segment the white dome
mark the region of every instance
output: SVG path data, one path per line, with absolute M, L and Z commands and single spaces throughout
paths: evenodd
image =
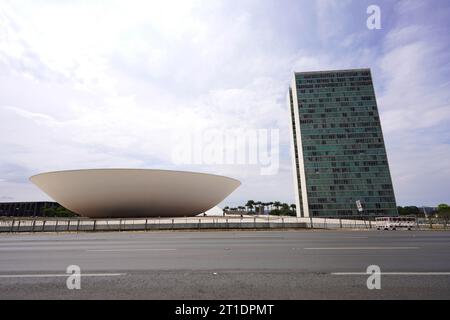
M 106 217 L 171 217 L 194 216 L 207 211 L 222 201 L 241 184 L 238 180 L 222 176 L 201 173 L 177 171 L 142 169 L 88 169 L 84 170 L 74 170 L 43 173 L 31 177 L 30 180 L 56 201 L 66 208 L 81 215 L 93 218 Z

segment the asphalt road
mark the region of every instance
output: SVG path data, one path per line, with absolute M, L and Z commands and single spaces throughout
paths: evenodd
M 0 299 L 432 299 L 450 299 L 450 232 L 401 231 L 304 231 L 181 232 L 145 232 L 0 235 Z M 69 265 L 79 265 L 81 272 L 81 290 L 68 290 L 66 284 L 67 276 L 66 269 Z M 365 271 L 369 265 L 379 265 L 381 272 L 381 290 L 368 290 L 366 283 L 368 276 Z

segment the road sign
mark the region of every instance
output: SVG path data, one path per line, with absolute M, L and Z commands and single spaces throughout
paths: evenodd
M 360 200 L 357 200 L 356 203 L 357 208 L 359 212 L 362 212 L 363 210 L 362 204 Z

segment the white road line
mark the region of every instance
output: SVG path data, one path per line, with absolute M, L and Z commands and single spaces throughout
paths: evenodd
M 0 252 L 7 252 L 26 251 L 34 251 L 32 252 L 39 251 L 61 251 L 78 250 L 82 250 L 84 249 L 76 248 L 67 248 L 69 247 L 63 248 L 55 247 L 47 248 L 43 248 L 25 247 L 19 247 L 15 248 L 0 248 Z
M 335 239 L 331 238 L 330 239 L 330 240 L 334 240 L 349 239 L 367 239 L 370 237 L 366 236 L 356 236 L 354 237 L 340 237 Z
M 420 249 L 420 247 L 314 247 L 310 248 L 303 248 L 306 250 L 411 250 Z
M 11 274 L 9 275 L 0 275 L 0 278 L 43 278 L 64 277 L 68 277 L 72 275 L 70 274 L 21 274 L 13 275 L 15 274 Z M 124 273 L 111 273 L 85 274 L 81 273 L 80 276 L 83 277 L 109 277 L 120 276 L 127 275 Z
M 89 249 L 85 251 L 92 252 L 126 252 L 145 251 L 174 251 L 178 249 L 162 249 L 154 248 L 156 249 L 150 248 L 138 248 L 134 249 Z
M 450 275 L 450 272 L 381 272 L 380 275 L 395 275 L 414 276 L 435 276 Z M 370 272 L 370 274 L 363 272 L 335 272 L 330 274 L 335 275 L 363 275 L 367 276 L 372 274 Z

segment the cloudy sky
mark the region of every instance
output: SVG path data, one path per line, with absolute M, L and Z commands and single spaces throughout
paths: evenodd
M 237 205 L 248 199 L 293 202 L 293 194 L 286 94 L 293 72 L 370 66 L 372 71 L 398 204 L 431 205 L 450 201 L 450 39 L 450 2 L 442 0 L 426 1 L 339 0 L 251 1 L 108 1 L 0 0 L 0 201 L 47 200 L 46 196 L 27 180 L 29 176 L 40 172 L 69 169 L 111 167 L 154 168 L 192 170 L 229 175 L 244 183 L 225 203 Z M 184 132 L 188 138 L 191 132 L 212 129 L 279 130 L 279 171 L 272 175 L 261 175 L 258 165 L 190 165 L 173 163 L 174 132 Z M 381 8 L 382 30 L 370 30 L 366 27 L 367 7 L 375 3 Z

